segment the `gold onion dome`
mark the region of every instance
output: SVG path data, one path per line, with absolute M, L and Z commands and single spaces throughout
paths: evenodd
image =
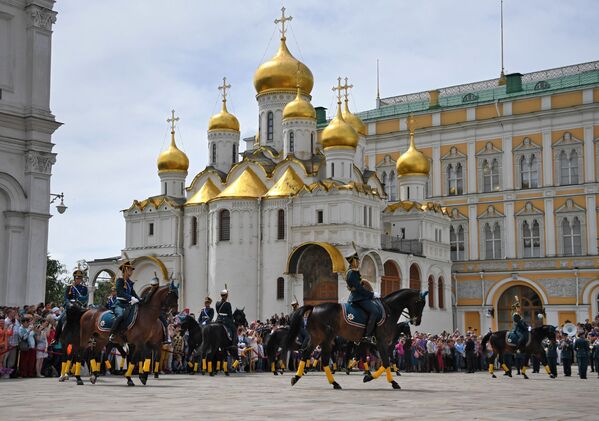
M 413 129 L 410 129 L 410 144 L 408 150 L 399 157 L 396 164 L 396 171 L 398 176 L 411 175 L 421 175 L 428 176 L 430 171 L 430 163 L 427 157 L 423 153 L 416 149 L 414 141 L 414 133 Z
M 171 130 L 171 142 L 169 148 L 161 153 L 157 159 L 157 163 L 159 172 L 173 171 L 186 172 L 189 167 L 189 160 L 185 153 L 178 149 L 175 142 L 175 131 Z
M 341 102 L 339 101 L 336 115 L 322 132 L 320 142 L 325 150 L 329 148 L 354 148 L 358 145 L 359 139 L 358 135 L 354 128 L 344 120 L 341 109 Z
M 309 101 L 305 100 L 301 95 L 299 86 L 297 89 L 297 94 L 295 99 L 286 105 L 283 111 L 283 120 L 287 119 L 296 118 L 311 119 L 316 120 L 316 113 L 314 108 Z
M 235 131 L 239 132 L 240 128 L 239 122 L 237 118 L 233 115 L 228 112 L 226 105 L 226 99 L 223 99 L 222 104 L 222 110 L 218 113 L 212 116 L 209 121 L 208 127 L 208 131 L 221 130 L 226 130 Z
M 299 87 L 303 93 L 309 95 L 313 87 L 314 79 L 310 69 L 294 57 L 289 51 L 286 45 L 286 39 L 283 35 L 278 52 L 268 61 L 259 66 L 254 75 L 254 86 L 258 95 L 269 91 L 286 90 L 291 90 L 295 89 L 299 81 Z
M 361 119 L 349 111 L 348 105 L 348 101 L 346 98 L 344 109 L 342 114 L 345 121 L 352 126 L 357 133 L 364 136 L 367 134 L 367 130 L 366 126 Z

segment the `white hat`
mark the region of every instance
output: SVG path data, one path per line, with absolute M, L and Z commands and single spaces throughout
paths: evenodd
M 154 276 L 155 275 L 152 279 L 151 278 L 150 285 L 155 286 L 155 285 L 159 285 L 159 278 L 157 276 L 156 272 L 154 272 Z
M 53 312 L 60 311 L 60 308 L 58 307 L 54 307 L 50 310 Z
M 220 294 L 221 296 L 226 295 L 228 295 L 228 291 L 225 287 L 225 289 L 221 290 Z

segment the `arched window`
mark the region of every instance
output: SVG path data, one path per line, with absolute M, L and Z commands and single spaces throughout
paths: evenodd
M 430 275 L 428 281 L 428 296 L 429 306 L 430 308 L 434 308 L 434 298 L 435 292 L 434 283 L 434 279 L 432 275 Z
M 483 192 L 490 192 L 495 191 L 499 189 L 499 167 L 497 159 L 494 159 L 490 162 L 485 159 L 482 166 L 483 176 Z
M 575 255 L 582 255 L 582 246 L 581 227 L 580 220 L 575 216 L 571 223 L 567 218 L 562 219 L 562 224 L 563 246 L 564 255 L 568 256 Z
M 522 225 L 522 236 L 524 257 L 540 257 L 540 227 L 538 221 L 534 220 L 531 228 L 527 221 L 524 221 Z
M 438 308 L 443 310 L 444 306 L 444 281 L 442 277 L 440 277 L 439 276 L 437 290 L 438 288 Z
M 284 278 L 280 277 L 278 278 L 277 279 L 277 283 L 276 294 L 277 300 L 283 300 L 284 298 L 285 285 Z
M 289 152 L 292 153 L 294 152 L 294 133 L 295 132 L 291 131 L 289 133 Z
M 198 224 L 198 220 L 196 216 L 191 217 L 191 245 L 197 245 Z
M 312 131 L 311 136 L 311 146 L 310 144 L 311 155 L 315 154 L 314 153 L 314 134 Z
M 538 161 L 535 155 L 533 153 L 530 157 L 522 156 L 520 159 L 520 165 L 521 189 L 538 188 Z
M 285 239 L 285 233 L 286 229 L 285 222 L 285 212 L 282 208 L 278 210 L 277 221 L 277 240 L 281 240 Z
M 390 199 L 391 201 L 395 201 L 397 200 L 397 196 L 396 179 L 394 171 L 389 172 L 389 193 Z
M 420 272 L 418 266 L 414 263 L 410 268 L 409 288 L 420 290 L 421 290 Z
M 267 142 L 272 142 L 274 137 L 274 116 L 272 111 L 267 112 Z
M 463 194 L 463 175 L 462 166 L 461 162 L 456 164 L 449 164 L 447 167 L 448 195 L 459 195 Z
M 501 247 L 501 228 L 498 223 L 495 223 L 493 227 L 488 223 L 484 226 L 485 240 L 485 259 L 500 259 L 502 254 Z
M 219 241 L 230 241 L 230 214 L 229 210 L 224 209 L 219 212 Z
M 211 164 L 215 164 L 216 162 L 216 144 L 214 143 L 212 144 L 211 157 Z
M 331 164 L 331 178 L 334 178 L 335 176 L 335 166 L 333 161 Z
M 560 160 L 560 185 L 578 184 L 578 155 L 576 150 L 572 150 L 569 156 L 566 151 L 561 151 L 559 158 Z
M 465 251 L 465 247 L 464 230 L 463 226 L 459 225 L 458 227 L 450 226 L 450 240 L 451 260 L 455 261 L 464 260 Z
M 237 145 L 233 144 L 232 147 L 232 162 L 235 163 L 237 162 Z
M 363 221 L 364 226 L 367 226 L 368 224 L 368 213 L 367 206 L 364 206 L 364 210 Z

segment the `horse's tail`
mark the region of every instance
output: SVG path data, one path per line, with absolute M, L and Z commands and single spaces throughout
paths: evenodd
M 487 355 L 486 346 L 490 339 L 493 333 L 494 332 L 489 331 L 483 338 L 481 344 L 481 351 L 485 354 L 483 355 Z
M 289 332 L 287 339 L 287 348 L 290 348 L 293 343 L 299 334 L 304 322 L 304 315 L 307 313 L 311 313 L 314 307 L 315 306 L 309 305 L 304 305 L 296 310 L 291 317 Z
M 274 360 L 277 351 L 279 346 L 279 343 L 280 335 L 278 330 L 270 334 L 267 339 L 265 345 L 265 353 L 268 358 Z

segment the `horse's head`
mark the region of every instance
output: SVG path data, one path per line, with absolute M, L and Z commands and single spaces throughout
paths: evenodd
M 244 312 L 244 308 L 240 309 L 236 308 L 234 312 L 233 313 L 233 319 L 236 326 L 238 327 L 242 326 L 247 327 L 249 325 Z
M 553 343 L 555 343 L 557 339 L 556 338 L 556 327 L 552 325 L 545 325 L 544 328 L 544 335 L 545 333 L 547 339 Z
M 417 290 L 412 290 L 413 292 L 410 296 L 406 306 L 408 311 L 410 323 L 418 327 L 421 323 L 423 310 L 426 304 L 426 298 L 428 291 L 421 292 Z
M 168 291 L 164 298 L 162 302 L 162 307 L 168 311 L 177 311 L 178 309 L 179 289 L 179 285 L 175 285 L 173 281 L 171 281 L 168 287 Z

